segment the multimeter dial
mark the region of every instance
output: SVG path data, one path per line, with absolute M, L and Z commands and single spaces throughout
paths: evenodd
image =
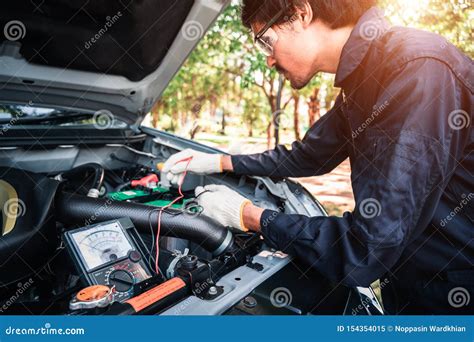
M 115 288 L 117 292 L 127 292 L 131 291 L 135 283 L 135 279 L 133 275 L 129 272 L 125 270 L 114 270 L 108 274 L 106 282 L 108 286 Z

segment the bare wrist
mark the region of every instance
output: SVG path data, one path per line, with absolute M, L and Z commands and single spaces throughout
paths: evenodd
M 228 171 L 232 172 L 233 171 L 233 167 L 232 163 L 231 156 L 227 155 L 222 155 L 221 158 L 221 163 L 222 171 Z
M 244 206 L 242 214 L 243 223 L 246 228 L 252 231 L 259 232 L 261 227 L 260 226 L 260 220 L 264 209 L 258 207 L 249 202 Z

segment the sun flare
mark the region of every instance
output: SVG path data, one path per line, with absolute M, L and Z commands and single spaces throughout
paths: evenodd
M 391 8 L 394 15 L 390 17 L 394 24 L 403 24 L 409 21 L 415 21 L 426 12 L 429 8 L 430 4 L 430 0 L 395 0 L 386 7 Z

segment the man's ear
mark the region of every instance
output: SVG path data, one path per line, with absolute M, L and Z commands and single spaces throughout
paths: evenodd
M 311 23 L 313 20 L 313 11 L 311 6 L 308 1 L 305 1 L 302 5 L 302 6 L 298 11 L 300 15 L 302 23 L 303 28 L 307 28 Z

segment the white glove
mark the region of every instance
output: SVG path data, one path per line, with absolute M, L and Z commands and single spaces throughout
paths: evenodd
M 168 180 L 175 184 L 179 183 L 186 170 L 194 173 L 203 175 L 208 174 L 219 173 L 223 171 L 222 169 L 221 160 L 222 155 L 218 154 L 211 154 L 199 152 L 191 149 L 187 149 L 171 156 L 165 163 L 162 170 L 162 174 L 165 174 Z M 191 158 L 188 166 L 188 161 L 181 161 Z
M 246 204 L 252 203 L 252 202 L 226 186 L 220 185 L 208 185 L 204 187 L 198 187 L 195 189 L 196 201 L 203 209 L 203 214 L 213 219 L 217 222 L 225 226 L 237 228 L 243 231 L 248 231 L 243 222 L 243 209 Z

